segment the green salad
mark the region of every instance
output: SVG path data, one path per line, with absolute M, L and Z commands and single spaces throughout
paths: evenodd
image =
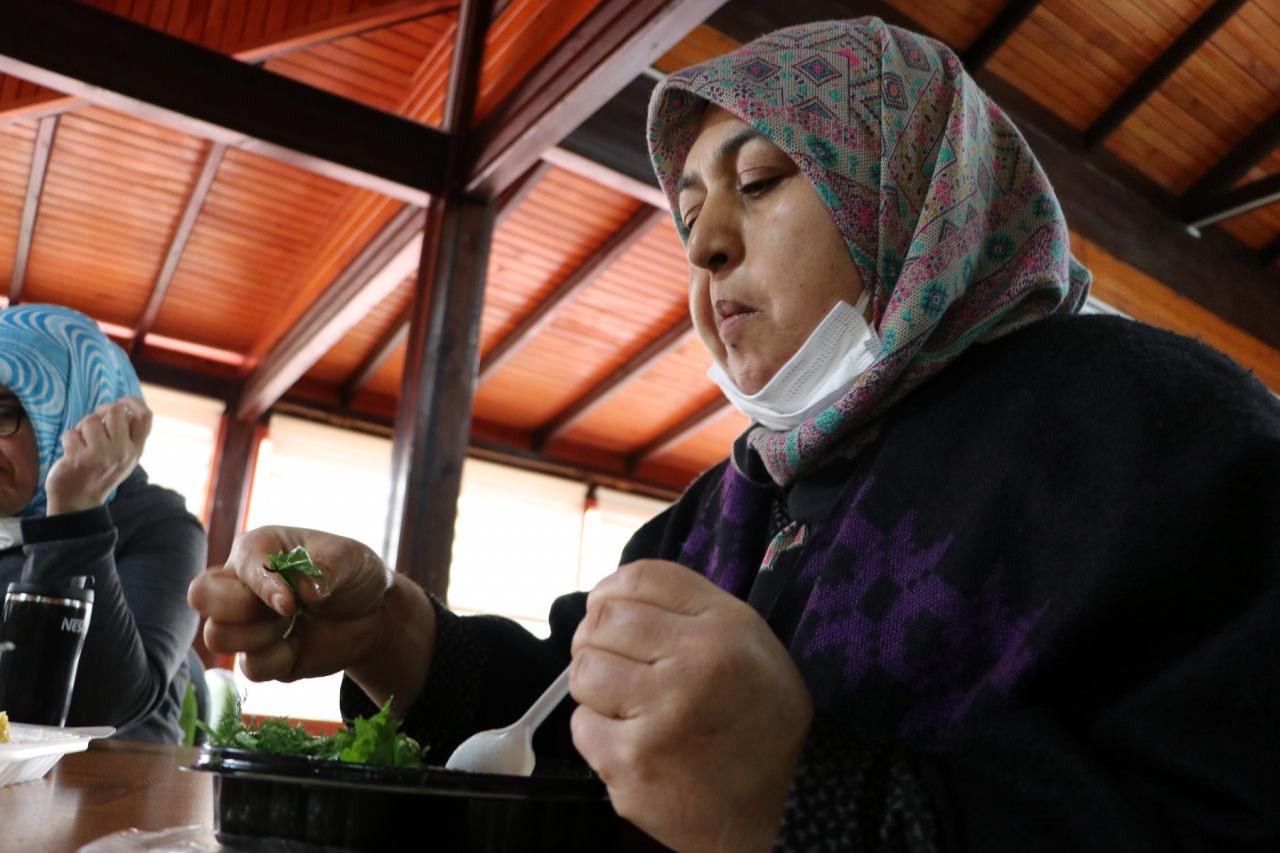
M 243 719 L 238 698 L 232 694 L 217 727 L 210 727 L 201 720 L 195 723 L 207 736 L 209 744 L 218 747 L 251 750 L 278 755 L 333 760 L 382 766 L 422 767 L 424 749 L 412 738 L 400 731 L 401 721 L 390 716 L 391 698 L 370 718 L 356 718 L 350 727 L 327 736 L 310 735 L 303 726 L 281 718 L 271 718 L 246 724 Z

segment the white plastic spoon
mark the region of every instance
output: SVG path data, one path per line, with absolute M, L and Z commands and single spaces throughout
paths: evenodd
M 459 745 L 446 762 L 446 769 L 470 772 L 530 776 L 535 766 L 536 760 L 532 747 L 533 733 L 569 692 L 569 671 L 567 667 L 533 704 L 521 718 L 508 727 L 476 733 Z

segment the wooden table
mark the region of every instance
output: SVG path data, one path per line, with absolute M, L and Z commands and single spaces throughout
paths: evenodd
M 195 824 L 212 827 L 212 775 L 178 770 L 194 761 L 197 749 L 128 741 L 97 740 L 85 751 L 64 756 L 49 774 L 40 779 L 0 789 L 0 850 L 67 852 L 103 836 L 131 827 L 150 831 Z

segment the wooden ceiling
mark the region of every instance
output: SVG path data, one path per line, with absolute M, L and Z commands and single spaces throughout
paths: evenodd
M 130 349 L 144 376 L 219 390 L 250 418 L 280 398 L 353 419 L 387 424 L 397 411 L 424 219 L 412 192 L 392 194 L 338 172 L 134 109 L 0 75 L 0 275 L 8 275 L 10 299 L 68 304 L 102 321 Z M 1280 6 L 1273 0 L 891 0 L 887 3 L 732 0 L 685 36 L 652 66 L 661 73 L 724 51 L 760 31 L 800 20 L 875 13 L 942 38 L 966 58 L 986 87 L 1020 120 L 1064 197 L 1078 252 L 1098 273 L 1097 295 L 1135 317 L 1202 337 L 1231 354 L 1280 391 L 1280 122 Z M 520 132 L 546 140 L 544 162 L 496 180 L 500 186 L 479 331 L 479 380 L 473 404 L 473 443 L 671 491 L 720 458 L 745 424 L 704 376 L 708 360 L 687 321 L 683 251 L 643 161 L 642 128 L 634 121 L 651 79 L 626 87 L 635 70 L 610 84 L 619 95 L 581 128 L 512 120 L 544 105 L 536 82 L 570 74 L 608 27 L 623 28 L 642 5 L 573 0 L 499 2 L 484 42 L 472 120 L 494 152 Z M 94 0 L 89 5 L 343 98 L 431 127 L 444 121 L 460 4 L 401 0 Z M 1210 225 L 1225 210 L 1254 207 Z M 515 168 L 498 158 L 490 176 Z M 1204 221 L 1198 239 L 1185 226 Z

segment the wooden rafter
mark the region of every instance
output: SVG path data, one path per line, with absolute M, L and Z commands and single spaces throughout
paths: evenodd
M 562 282 L 558 285 L 521 320 L 512 331 L 485 354 L 480 363 L 478 380 L 483 383 L 527 345 L 554 320 L 559 313 L 666 216 L 665 212 L 645 205 L 625 223 Z
M 238 418 L 252 420 L 267 409 L 325 353 L 368 313 L 369 309 L 387 296 L 417 267 L 423 244 L 422 209 L 406 205 L 352 261 L 279 341 L 248 377 L 237 411 Z
M 496 196 L 572 129 L 588 117 L 694 27 L 723 4 L 726 0 L 603 0 L 554 52 L 494 113 L 484 129 L 480 151 L 468 189 Z
M 1041 0 L 1009 0 L 963 54 L 962 59 L 967 69 L 972 73 L 983 67 L 986 63 L 1015 31 L 1021 23 L 1035 11 Z
M 443 176 L 438 167 L 447 146 L 446 136 L 434 129 L 297 82 L 83 4 L 34 0 L 12 0 L 0 5 L 0 71 L 200 137 L 255 152 L 412 203 L 424 204 L 429 194 L 440 189 Z
M 14 263 L 9 286 L 9 305 L 15 305 L 21 300 L 43 188 L 58 122 L 57 116 L 43 118 L 39 124 L 28 175 L 27 188 L 20 223 Z
M 220 143 L 211 143 L 206 153 L 203 164 L 187 200 L 183 213 L 173 234 L 160 271 L 152 285 L 147 302 L 135 328 L 129 351 L 131 356 L 139 355 L 146 336 L 150 332 L 204 204 L 225 154 L 226 146 Z
M 627 470 L 633 472 L 646 461 L 660 455 L 690 438 L 726 410 L 729 405 L 728 400 L 718 393 L 715 397 L 688 416 L 674 424 L 629 456 Z
M 540 450 L 615 396 L 627 385 L 687 342 L 694 333 L 691 321 L 686 316 L 661 333 L 634 356 L 628 359 L 626 366 L 614 372 L 560 412 L 535 433 L 533 443 L 535 449 Z
M 1207 198 L 1202 201 L 1186 206 L 1183 214 L 1189 228 L 1196 231 L 1223 220 L 1243 215 L 1251 211 L 1280 202 L 1280 174 L 1273 174 L 1250 183 Z
M 1190 205 L 1203 198 L 1232 187 L 1265 158 L 1280 144 L 1280 109 L 1278 109 L 1211 168 L 1189 189 L 1182 196 L 1183 205 Z
M 1085 145 L 1094 147 L 1102 143 L 1135 111 L 1197 50 L 1217 32 L 1248 0 L 1216 0 L 1150 65 L 1138 77 L 1085 131 Z
M 340 399 L 344 407 L 348 407 L 356 395 L 372 378 L 389 357 L 407 340 L 412 312 L 412 306 L 407 306 L 389 326 L 386 332 L 356 368 L 340 390 Z M 495 229 L 500 226 L 505 217 L 515 210 L 523 199 L 537 184 L 551 167 L 547 161 L 540 161 L 495 201 Z

